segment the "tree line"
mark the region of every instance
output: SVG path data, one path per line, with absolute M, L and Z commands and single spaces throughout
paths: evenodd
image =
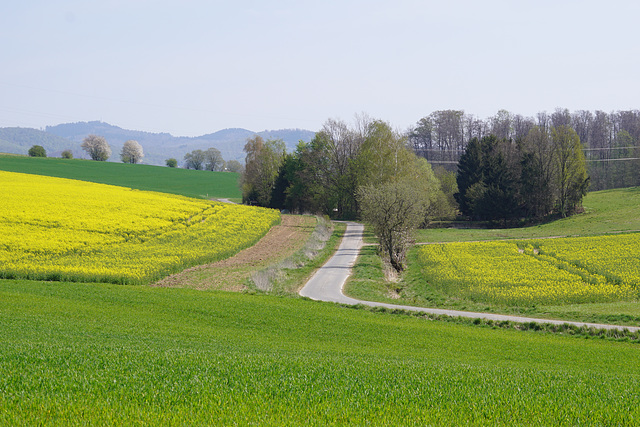
M 225 161 L 219 150 L 213 147 L 206 150 L 196 149 L 184 155 L 184 167 L 187 169 L 201 170 L 218 171 L 228 171 L 240 173 L 242 172 L 243 168 L 242 164 L 236 160 Z M 167 160 L 167 165 L 171 167 L 176 167 L 178 162 L 174 159 Z
M 470 139 L 458 163 L 456 179 L 458 190 L 454 195 L 462 214 L 477 220 L 499 221 L 506 225 L 509 221 L 525 219 L 539 220 L 555 214 L 565 217 L 574 213 L 579 209 L 589 184 L 582 144 L 575 130 L 567 126 L 562 125 L 548 129 L 534 126 L 524 138 L 515 143 L 511 140 L 500 139 L 494 135 Z
M 516 143 L 523 141 L 534 126 L 546 131 L 563 126 L 573 129 L 582 143 L 591 183 L 590 190 L 594 190 L 640 185 L 640 176 L 634 172 L 640 168 L 640 110 L 630 110 L 610 112 L 578 110 L 574 112 L 559 108 L 552 113 L 540 112 L 534 117 L 527 117 L 502 110 L 492 117 L 482 120 L 461 110 L 447 110 L 435 111 L 421 119 L 407 133 L 411 145 L 417 154 L 428 159 L 430 163 L 454 170 L 469 141 L 492 135 L 501 140 L 510 140 Z
M 215 148 L 210 148 L 206 150 L 194 150 L 184 156 L 184 167 L 188 169 L 218 171 L 229 171 L 240 173 L 244 170 L 241 163 L 235 160 L 227 162 L 224 160 L 219 150 Z M 91 134 L 84 138 L 81 147 L 89 156 L 93 161 L 106 161 L 111 157 L 112 153 L 111 147 L 103 136 L 95 135 Z M 143 147 L 136 140 L 127 140 L 124 143 L 120 153 L 120 158 L 123 163 L 127 163 L 136 164 L 141 162 L 144 156 Z M 35 145 L 27 152 L 31 156 L 46 157 L 46 152 L 42 146 Z M 178 161 L 174 158 L 166 159 L 166 165 L 169 167 L 178 167 Z M 65 150 L 61 153 L 63 158 L 73 158 L 72 150 Z
M 310 142 L 300 142 L 294 153 L 286 153 L 283 140 L 265 140 L 257 135 L 247 141 L 244 150 L 246 154 L 245 170 L 242 183 L 243 201 L 247 203 L 302 213 L 321 213 L 333 218 L 348 219 L 362 218 L 371 223 L 380 240 L 382 252 L 397 271 L 403 269 L 406 251 L 411 240 L 411 230 L 426 223 L 441 210 L 447 209 L 447 200 L 427 160 L 416 155 L 409 146 L 405 135 L 393 130 L 389 124 L 360 115 L 353 125 L 334 119 L 327 120 L 321 129 Z
M 436 165 L 435 169 L 416 146 L 416 132 L 403 133 L 393 130 L 387 122 L 360 115 L 352 126 L 340 120 L 329 119 L 310 142 L 300 142 L 293 153 L 287 153 L 282 140 L 265 140 L 258 135 L 248 139 L 244 149 L 246 155 L 242 186 L 243 199 L 245 203 L 303 213 L 319 213 L 341 219 L 363 219 L 371 224 L 380 242 L 381 250 L 395 270 L 402 271 L 413 228 L 426 225 L 435 218 L 452 218 L 459 214 L 471 219 L 499 222 L 504 225 L 516 225 L 531 219 L 538 221 L 553 215 L 568 216 L 578 211 L 589 184 L 584 151 L 577 132 L 569 125 L 545 126 L 532 125 L 515 140 L 503 131 L 500 135 L 492 134 L 473 136 L 463 144 L 453 138 L 443 138 L 444 147 L 458 147 L 463 153 L 447 160 L 457 168 L 455 172 Z

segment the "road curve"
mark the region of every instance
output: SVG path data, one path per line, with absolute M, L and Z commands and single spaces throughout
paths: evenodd
M 354 305 L 359 304 L 375 307 L 385 307 L 391 309 L 399 309 L 458 317 L 477 318 L 498 321 L 509 321 L 523 323 L 533 322 L 554 324 L 559 325 L 566 324 L 604 329 L 628 330 L 634 332 L 639 331 L 639 327 L 612 325 L 525 317 L 487 313 L 409 306 L 359 300 L 343 295 L 344 284 L 351 273 L 351 269 L 355 263 L 363 243 L 363 224 L 348 222 L 346 230 L 340 245 L 334 256 L 321 267 L 316 272 L 299 292 L 301 296 L 316 300 Z

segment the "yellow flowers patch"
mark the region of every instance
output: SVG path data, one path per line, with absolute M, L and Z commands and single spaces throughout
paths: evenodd
M 159 193 L 133 190 L 126 188 L 65 179 L 0 171 L 0 277 L 123 283 L 147 283 L 190 266 L 223 259 L 255 243 L 274 225 L 280 221 L 280 214 L 274 210 L 219 203 Z
M 457 243 L 426 245 L 419 249 L 418 257 L 425 278 L 435 287 L 452 296 L 459 296 L 479 301 L 518 305 L 579 303 L 629 300 L 637 298 L 640 285 L 640 233 L 620 235 L 508 242 Z

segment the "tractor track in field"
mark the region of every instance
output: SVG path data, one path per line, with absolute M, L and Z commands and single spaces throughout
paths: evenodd
M 299 292 L 301 296 L 316 300 L 351 305 L 360 304 L 373 307 L 384 307 L 390 309 L 397 309 L 441 315 L 498 321 L 507 321 L 521 323 L 543 323 L 559 325 L 572 325 L 580 327 L 614 330 L 626 330 L 637 333 L 640 327 L 613 325 L 527 317 L 489 313 L 420 307 L 359 300 L 344 295 L 343 290 L 344 285 L 351 273 L 351 269 L 356 261 L 363 243 L 363 225 L 348 221 L 346 230 L 338 250 L 311 278 Z

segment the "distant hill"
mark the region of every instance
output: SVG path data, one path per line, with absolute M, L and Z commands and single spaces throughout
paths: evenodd
M 289 152 L 293 151 L 300 140 L 307 142 L 314 138 L 315 132 L 298 129 L 268 130 L 257 132 L 239 128 L 227 129 L 196 137 L 176 137 L 168 133 L 154 133 L 125 129 L 99 121 L 91 121 L 48 126 L 44 131 L 35 129 L 14 127 L 0 128 L 0 152 L 19 154 L 27 154 L 28 149 L 34 145 L 41 145 L 46 149 L 48 156 L 59 157 L 63 150 L 70 149 L 76 158 L 88 158 L 80 146 L 83 139 L 91 133 L 105 137 L 112 150 L 110 161 L 118 162 L 120 152 L 125 141 L 133 139 L 142 145 L 144 152 L 143 164 L 165 165 L 165 159 L 176 158 L 181 166 L 185 154 L 196 149 L 218 148 L 225 160 L 233 160 L 244 161 L 243 148 L 247 139 L 257 134 L 266 139 L 283 139 Z
M 78 150 L 83 139 L 90 134 L 100 135 L 106 138 L 112 149 L 111 161 L 118 161 L 118 155 L 124 142 L 131 139 L 138 141 L 143 147 L 145 155 L 143 162 L 148 164 L 163 165 L 167 158 L 175 158 L 181 163 L 185 154 L 193 150 L 214 147 L 219 150 L 225 160 L 244 160 L 243 148 L 247 139 L 257 134 L 266 139 L 271 138 L 284 140 L 288 151 L 293 151 L 300 140 L 309 141 L 314 137 L 315 133 L 307 130 L 290 129 L 256 132 L 238 128 L 221 130 L 217 132 L 196 137 L 176 137 L 166 133 L 152 133 L 125 129 L 106 123 L 97 121 L 55 125 L 47 127 L 46 133 L 76 142 Z M 85 157 L 79 152 L 78 157 Z
M 66 149 L 74 149 L 74 156 L 80 156 L 80 146 L 72 140 L 40 130 L 30 128 L 10 127 L 5 128 L 0 128 L 0 152 L 26 155 L 30 147 L 34 145 L 40 145 L 44 147 L 48 156 L 60 156 L 61 152 Z

